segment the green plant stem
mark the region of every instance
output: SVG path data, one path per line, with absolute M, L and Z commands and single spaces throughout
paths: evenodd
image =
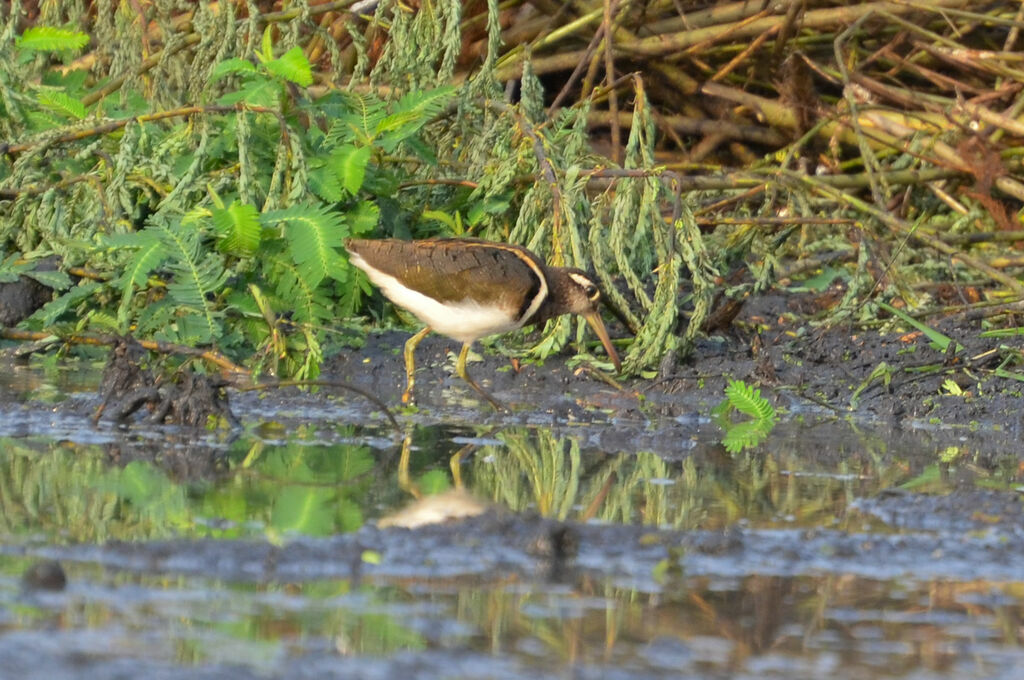
M 255 113 L 267 113 L 280 117 L 280 112 L 273 109 L 240 103 L 229 106 L 217 105 L 199 106 L 189 106 L 137 116 L 109 121 L 84 129 L 76 129 L 37 141 L 14 144 L 6 148 L 6 153 L 12 156 L 41 147 L 48 147 L 55 144 L 68 143 L 110 133 L 123 128 L 131 122 L 144 123 L 204 113 L 224 113 L 234 111 L 247 111 Z

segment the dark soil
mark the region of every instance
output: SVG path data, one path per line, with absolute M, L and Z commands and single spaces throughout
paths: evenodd
M 563 421 L 602 419 L 631 420 L 683 419 L 706 415 L 721 399 L 729 380 L 741 380 L 757 386 L 784 411 L 846 417 L 910 426 L 970 425 L 1019 433 L 1024 429 L 1023 382 L 994 374 L 1009 354 L 1024 348 L 1024 338 L 981 338 L 981 322 L 959 314 L 930 325 L 964 347 L 955 353 L 939 352 L 922 333 L 895 325 L 893 331 L 865 330 L 849 325 L 827 328 L 791 321 L 793 308 L 807 303 L 791 293 L 771 293 L 748 300 L 728 330 L 700 338 L 693 353 L 666 375 L 653 379 L 626 379 L 619 390 L 596 378 L 591 370 L 568 367 L 571 348 L 542 364 L 519 362 L 515 371 L 510 358 L 475 347 L 483 360 L 470 363 L 469 372 L 512 411 L 512 416 L 497 414 L 454 374 L 454 357 L 460 346 L 457 341 L 431 335 L 421 343 L 417 352 L 416 402 L 426 414 L 445 419 L 504 422 L 509 419 L 547 424 Z M 351 381 L 398 408 L 405 381 L 402 347 L 410 332 L 390 331 L 371 334 L 362 349 L 341 352 L 326 364 L 324 374 Z M 952 394 L 947 381 L 954 381 L 961 394 Z M 1005 368 L 1015 371 L 1012 360 Z
M 236 582 L 295 582 L 326 579 L 470 579 L 476 584 L 502 582 L 513 576 L 524 581 L 564 582 L 593 576 L 629 583 L 640 592 L 660 592 L 675 568 L 689 577 L 708 575 L 722 577 L 752 575 L 792 576 L 816 572 L 834 572 L 886 580 L 911 574 L 918 579 L 959 579 L 1024 580 L 1024 528 L 1019 507 L 1014 507 L 1008 516 L 993 516 L 983 531 L 960 523 L 924 530 L 848 532 L 824 529 L 752 529 L 735 527 L 722 531 L 675 531 L 642 526 L 561 522 L 536 516 L 495 511 L 467 519 L 409 529 L 365 527 L 354 533 L 324 538 L 291 538 L 284 547 L 261 541 L 182 540 L 71 546 L 41 549 L 22 546 L 0 547 L 0 554 L 25 554 L 74 562 L 81 561 L 152 574 L 190 574 Z M 971 492 L 937 500 L 950 513 L 964 519 L 966 510 L 976 499 Z M 372 564 L 363 559 L 368 549 L 381 557 Z M 901 521 L 892 522 L 890 529 L 906 528 Z M 925 558 L 941 553 L 942 560 Z M 1006 510 L 1008 501 L 998 502 Z

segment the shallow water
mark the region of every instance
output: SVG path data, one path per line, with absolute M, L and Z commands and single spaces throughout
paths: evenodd
M 0 377 L 0 651 L 5 674 L 19 678 L 196 677 L 535 678 L 540 677 L 1011 678 L 1023 664 L 1024 540 L 1019 454 L 1011 440 L 964 431 L 902 430 L 837 421 L 787 422 L 755 450 L 729 455 L 715 426 L 706 421 L 451 425 L 422 422 L 397 435 L 357 403 L 321 395 L 234 398 L 243 431 L 200 433 L 172 428 L 93 426 L 90 416 L 98 373 L 77 367 L 8 368 Z M 414 529 L 373 527 L 415 500 L 439 494 L 449 510 L 482 516 Z M 66 585 L 24 575 L 53 560 L 64 570 Z

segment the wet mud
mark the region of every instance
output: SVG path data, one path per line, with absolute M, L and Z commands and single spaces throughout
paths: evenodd
M 977 579 L 997 581 L 1024 581 L 1024 534 L 1019 507 L 1008 517 L 993 514 L 984 525 L 972 528 L 964 520 L 982 511 L 965 512 L 979 498 L 965 495 L 945 506 L 964 508 L 959 521 L 940 529 L 892 532 L 902 524 L 918 525 L 904 506 L 885 511 L 872 502 L 854 504 L 869 518 L 885 517 L 890 522 L 868 524 L 873 530 L 852 532 L 823 529 L 758 529 L 734 527 L 718 531 L 679 531 L 639 525 L 604 525 L 557 521 L 530 514 L 490 510 L 478 516 L 412 528 L 369 528 L 325 539 L 294 537 L 283 546 L 260 541 L 177 540 L 60 547 L 3 549 L 9 555 L 24 554 L 42 558 L 87 563 L 152 575 L 183 574 L 239 582 L 298 582 L 327 579 L 379 582 L 395 579 L 421 581 L 453 579 L 475 585 L 535 581 L 572 585 L 595 578 L 646 593 L 662 593 L 673 578 L 711 576 L 719 578 L 751 575 L 790 577 L 829 571 L 879 580 L 909 577 L 924 579 Z M 936 526 L 949 519 L 948 511 L 934 518 Z
M 512 410 L 511 422 L 616 419 L 639 420 L 658 428 L 666 420 L 696 418 L 718 403 L 729 380 L 741 380 L 758 387 L 784 412 L 848 418 L 894 426 L 970 426 L 1019 433 L 1024 429 L 1024 373 L 1015 371 L 1014 354 L 1024 348 L 1024 336 L 983 337 L 982 319 L 954 316 L 930 324 L 956 344 L 956 351 L 937 349 L 926 335 L 897 322 L 879 331 L 848 326 L 816 327 L 791 310 L 807 303 L 792 295 L 767 294 L 747 302 L 727 330 L 699 339 L 691 356 L 652 379 L 627 379 L 616 389 L 594 375 L 596 370 L 555 355 L 541 364 L 515 361 L 495 352 L 480 351 L 468 370 Z M 460 344 L 445 337 L 428 336 L 418 348 L 416 402 L 443 419 L 465 415 L 465 407 L 476 421 L 507 422 L 479 405 L 475 394 L 454 375 L 452 366 Z M 405 380 L 401 348 L 409 333 L 390 331 L 369 335 L 364 348 L 343 351 L 328 361 L 325 374 L 341 377 L 377 394 L 385 403 L 398 404 Z M 611 325 L 612 335 L 625 336 L 625 330 Z
M 149 363 L 149 352 L 131 337 L 117 339 L 110 351 L 99 389 L 102 401 L 93 417 L 97 421 L 104 417 L 117 423 L 125 423 L 136 414 L 143 415 L 141 422 L 151 425 L 168 424 L 181 425 L 192 428 L 205 426 L 209 422 L 222 418 L 235 427 L 238 423 L 230 409 L 226 394 L 227 380 L 199 374 L 189 365 L 183 366 L 167 381 Z

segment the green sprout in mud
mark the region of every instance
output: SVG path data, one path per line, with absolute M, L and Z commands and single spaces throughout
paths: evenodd
M 851 409 L 856 409 L 863 392 L 876 382 L 881 382 L 884 388 L 888 389 L 892 380 L 892 368 L 883 360 L 874 368 L 869 376 L 856 388 L 851 396 L 849 401 Z
M 943 394 L 951 396 L 966 396 L 967 394 L 954 379 L 950 378 L 944 381 L 942 385 Z
M 711 413 L 718 425 L 726 431 L 722 443 L 730 453 L 738 453 L 745 449 L 753 448 L 760 444 L 770 433 L 776 424 L 776 411 L 769 401 L 760 395 L 760 390 L 749 386 L 744 381 L 730 381 L 725 391 L 726 397 Z M 752 419 L 734 423 L 730 416 L 734 410 L 751 417 Z

